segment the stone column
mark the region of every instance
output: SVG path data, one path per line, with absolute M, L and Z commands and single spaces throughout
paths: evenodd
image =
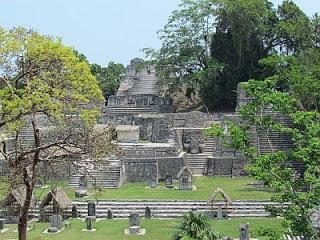
M 88 202 L 88 216 L 95 216 L 96 214 L 96 206 L 95 202 L 91 201 L 93 202 Z
M 151 209 L 147 206 L 145 209 L 145 217 L 146 219 L 150 219 L 151 217 Z
M 72 206 L 72 210 L 71 217 L 73 218 L 77 218 L 78 216 L 77 206 L 75 205 Z
M 107 218 L 109 219 L 113 219 L 114 217 L 113 218 L 113 213 L 111 209 L 109 208 L 107 212 Z
M 5 219 L 0 219 L 0 231 L 4 229 L 4 227 Z
M 241 223 L 240 226 L 240 240 L 247 240 L 251 239 L 249 237 L 249 223 Z
M 92 231 L 93 229 L 93 227 L 94 217 L 90 216 L 87 216 L 86 219 L 86 228 L 88 231 Z

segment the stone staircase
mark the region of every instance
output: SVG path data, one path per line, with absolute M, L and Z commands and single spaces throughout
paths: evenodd
M 199 154 L 187 154 L 190 169 L 194 176 L 203 176 L 204 174 L 206 164 L 208 156 L 212 156 L 212 154 L 208 153 L 201 153 Z
M 209 138 L 205 139 L 205 148 L 203 153 L 195 154 L 187 154 L 190 169 L 194 176 L 202 176 L 204 175 L 205 167 L 207 162 L 207 158 L 210 156 L 213 156 L 213 153 L 216 147 L 216 143 L 214 139 L 213 138 Z
M 73 188 L 79 188 L 80 180 L 81 176 L 86 176 L 86 180 L 88 185 L 88 187 L 92 187 L 96 186 L 100 188 L 116 188 L 120 187 L 121 183 L 121 164 L 120 160 L 114 159 L 109 159 L 106 164 L 100 163 L 95 163 L 90 160 L 84 160 L 76 163 L 77 172 L 70 177 L 69 182 L 69 186 Z
M 33 129 L 30 127 L 22 127 L 19 133 L 19 144 L 22 149 L 26 150 L 33 146 L 34 144 L 34 136 Z
M 205 139 L 205 146 L 204 153 L 211 153 L 211 154 L 215 151 L 216 147 L 216 140 L 213 138 L 209 138 Z
M 212 206 L 204 200 L 100 200 L 96 205 L 96 216 L 99 218 L 107 218 L 107 213 L 108 209 L 111 209 L 115 218 L 128 218 L 131 212 L 137 212 L 140 216 L 144 216 L 145 210 L 147 206 L 151 209 L 151 214 L 153 218 L 175 218 L 182 217 L 185 212 L 195 211 L 209 214 L 218 210 L 218 206 L 222 206 L 223 211 L 225 211 L 224 202 L 220 201 L 215 202 Z M 267 217 L 271 214 L 265 210 L 265 207 L 269 205 L 279 207 L 279 204 L 269 201 L 233 201 L 232 204 L 226 207 L 228 218 L 257 217 Z M 87 202 L 81 201 L 75 201 L 72 205 L 76 205 L 81 217 L 87 216 Z M 38 208 L 36 208 L 32 211 L 35 216 L 38 214 Z M 68 207 L 67 213 L 71 214 L 71 206 Z
M 135 79 L 134 82 L 133 86 L 131 90 L 131 94 L 133 95 L 150 94 L 155 94 L 155 96 L 158 92 L 157 81 L 159 80 L 153 75 L 146 75 L 144 76 L 140 76 Z

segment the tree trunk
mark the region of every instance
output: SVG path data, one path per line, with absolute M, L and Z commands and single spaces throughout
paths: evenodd
M 28 184 L 24 184 L 26 185 L 26 197 L 23 207 L 22 205 L 21 214 L 19 219 L 18 230 L 19 240 L 26 240 L 27 238 L 27 231 L 28 219 L 29 211 L 32 199 L 33 186 L 32 182 L 31 185 L 28 181 Z

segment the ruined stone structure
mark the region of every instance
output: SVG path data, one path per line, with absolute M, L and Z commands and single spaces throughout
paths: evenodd
M 117 187 L 126 182 L 139 182 L 143 181 L 154 182 L 171 178 L 175 179 L 180 170 L 185 167 L 189 168 L 194 176 L 200 175 L 217 176 L 238 176 L 245 175 L 244 166 L 249 162 L 244 156 L 232 149 L 226 149 L 221 138 L 206 137 L 203 130 L 213 124 L 219 124 L 223 129 L 226 119 L 242 123 L 236 112 L 232 113 L 209 114 L 200 112 L 174 113 L 170 99 L 159 96 L 155 67 L 148 65 L 143 65 L 141 60 L 135 58 L 127 68 L 127 73 L 122 80 L 117 95 L 109 97 L 107 106 L 105 107 L 103 116 L 99 119 L 99 123 L 113 123 L 118 131 L 118 144 L 125 152 L 125 156 L 113 162 L 120 169 L 116 171 L 104 171 L 105 179 L 113 179 L 113 185 L 106 181 L 101 183 L 101 187 Z M 292 148 L 293 144 L 288 136 L 270 131 L 267 137 L 253 127 L 250 132 L 250 137 L 252 145 L 256 146 L 259 154 L 265 154 L 273 150 L 283 150 Z M 292 126 L 292 121 L 287 117 L 273 112 L 269 109 L 264 112 L 287 126 Z M 251 100 L 239 84 L 237 104 L 238 108 Z M 73 176 L 70 182 L 74 188 L 78 183 Z M 297 163 L 292 163 L 292 167 L 302 167 Z M 95 176 L 99 179 L 99 174 L 95 171 Z
M 103 116 L 98 120 L 100 124 L 111 123 L 115 125 L 118 135 L 118 144 L 125 152 L 125 156 L 112 163 L 117 164 L 119 171 L 100 173 L 96 170 L 92 170 L 90 174 L 99 179 L 104 174 L 106 181 L 100 181 L 100 187 L 119 187 L 122 183 L 131 182 L 151 181 L 155 182 L 169 178 L 175 179 L 180 170 L 187 166 L 191 171 L 193 175 L 215 175 L 236 176 L 244 174 L 243 167 L 247 162 L 243 157 L 239 156 L 233 151 L 222 147 L 222 142 L 218 139 L 206 137 L 203 130 L 214 123 L 221 124 L 225 114 L 208 114 L 200 112 L 174 113 L 170 99 L 159 96 L 155 67 L 148 65 L 142 65 L 140 59 L 133 59 L 127 69 L 127 73 L 122 80 L 117 95 L 109 97 L 107 105 L 104 110 Z M 81 173 L 77 172 L 70 178 L 70 185 L 74 187 L 78 186 Z M 113 179 L 112 183 L 108 183 L 107 179 Z
M 84 189 L 96 186 L 103 188 L 117 188 L 126 182 L 153 182 L 155 186 L 159 180 L 177 179 L 177 175 L 186 166 L 194 176 L 200 175 L 217 176 L 238 176 L 245 175 L 244 167 L 249 161 L 242 155 L 232 149 L 224 148 L 223 139 L 206 137 L 203 130 L 213 124 L 219 124 L 223 129 L 225 120 L 242 122 L 236 113 L 218 113 L 212 114 L 200 112 L 175 113 L 170 99 L 159 95 L 158 82 L 154 66 L 143 64 L 141 60 L 135 58 L 127 68 L 127 73 L 121 81 L 117 94 L 108 98 L 107 106 L 102 109 L 102 115 L 99 120 L 99 124 L 113 123 L 118 135 L 118 144 L 125 154 L 121 157 L 111 156 L 100 163 L 87 159 L 70 159 L 67 166 L 62 166 L 60 172 L 64 177 L 69 179 L 69 183 L 71 187 Z M 253 127 L 250 132 L 251 143 L 258 148 L 258 154 L 264 154 L 274 150 L 292 149 L 293 145 L 288 136 L 271 131 L 265 136 Z M 266 109 L 265 113 L 287 126 L 292 126 L 292 122 L 289 118 Z M 32 144 L 32 131 L 26 127 L 21 134 L 20 140 L 24 145 Z M 239 85 L 237 105 L 239 107 L 251 100 Z M 51 128 L 44 118 L 40 127 Z M 294 167 L 303 171 L 302 166 L 297 163 L 290 163 Z M 10 138 L 6 144 L 10 146 Z M 4 168 L 2 164 L 0 170 Z

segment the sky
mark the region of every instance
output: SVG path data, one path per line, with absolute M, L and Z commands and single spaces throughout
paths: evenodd
M 148 47 L 159 48 L 161 43 L 157 36 L 157 31 L 165 25 L 170 14 L 174 10 L 178 8 L 180 0 L 0 0 L 0 26 L 9 29 L 13 27 L 21 26 L 34 29 L 43 34 L 62 37 L 63 41 L 66 45 L 72 46 L 80 52 L 86 55 L 88 59 L 92 63 L 97 63 L 105 67 L 111 61 L 122 63 L 127 65 L 132 58 L 144 56 L 141 49 Z M 320 0 L 293 0 L 307 15 L 311 16 L 315 13 L 320 11 Z M 276 6 L 283 0 L 271 0 Z

